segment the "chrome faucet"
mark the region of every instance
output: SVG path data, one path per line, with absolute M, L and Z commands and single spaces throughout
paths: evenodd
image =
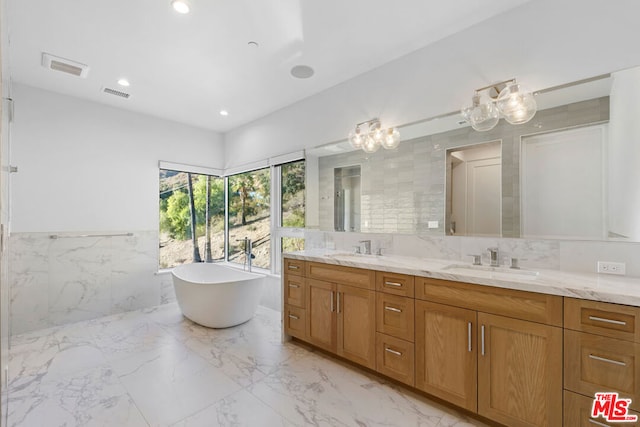
M 252 270 L 252 259 L 256 257 L 252 254 L 252 240 L 247 237 L 243 238 L 245 239 L 236 239 L 236 241 L 244 241 L 244 245 L 245 261 L 243 265 L 243 269 L 245 269 L 249 272 L 253 271 Z
M 492 247 L 487 249 L 489 251 L 490 259 L 490 266 L 493 267 L 498 267 L 499 265 L 498 247 Z
M 369 255 L 371 255 L 372 254 L 371 249 L 371 240 L 363 240 L 359 242 L 364 244 L 364 254 Z

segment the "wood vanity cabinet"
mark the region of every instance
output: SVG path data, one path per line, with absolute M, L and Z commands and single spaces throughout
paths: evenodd
M 565 355 L 564 366 L 564 379 L 565 389 L 569 392 L 581 395 L 592 401 L 596 392 L 618 392 L 621 398 L 632 398 L 630 408 L 640 412 L 640 308 L 616 304 L 565 298 L 565 321 L 564 344 Z M 571 408 L 565 406 L 565 411 L 571 412 Z
M 307 263 L 306 294 L 306 338 L 310 343 L 364 366 L 375 369 L 375 299 L 373 271 L 314 263 Z M 318 280 L 314 277 L 320 277 L 325 280 Z
M 562 328 L 551 325 L 562 324 L 562 298 L 532 293 L 425 278 L 416 278 L 416 298 L 424 301 L 416 301 L 416 384 L 418 388 L 493 420 L 511 426 L 562 426 Z M 538 319 L 541 323 L 522 319 Z
M 477 350 L 476 346 L 477 312 L 457 307 L 425 301 L 416 301 L 416 387 L 428 393 L 474 412 L 477 410 Z
M 377 349 L 376 366 L 376 371 L 413 387 L 415 383 L 415 361 L 414 328 L 415 324 L 414 285 L 414 276 L 376 271 L 376 345 Z
M 601 416 L 595 419 L 591 418 L 591 414 L 593 402 L 593 397 L 588 397 L 565 390 L 564 395 L 564 427 L 594 427 L 611 426 L 611 427 L 623 425 L 626 427 L 635 427 L 640 426 L 640 422 L 633 422 L 621 424 L 619 423 L 609 423 Z M 632 411 L 628 411 L 630 415 L 636 415 L 640 421 L 640 413 Z
M 640 412 L 640 307 L 576 299 L 537 293 L 291 259 L 285 258 L 283 265 L 284 327 L 286 333 L 494 421 L 509 426 L 610 426 L 603 418 L 591 419 L 590 412 L 595 392 L 612 391 L 632 400 L 631 409 Z
M 283 295 L 284 299 L 283 320 L 285 333 L 304 340 L 306 337 L 306 300 L 305 266 L 305 261 L 289 259 L 285 258 L 283 262 Z

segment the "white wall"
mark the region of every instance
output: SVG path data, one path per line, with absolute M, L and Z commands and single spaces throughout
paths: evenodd
M 153 230 L 158 228 L 158 160 L 221 168 L 224 162 L 224 148 L 221 135 L 216 133 L 22 85 L 15 84 L 13 88 L 15 115 L 12 130 L 11 164 L 19 167 L 19 172 L 12 175 L 12 201 L 11 232 L 71 231 Z
M 640 64 L 640 52 L 637 48 L 640 30 L 636 20 L 640 13 L 640 3 L 636 0 L 562 0 L 535 0 L 367 73 L 226 134 L 226 166 L 234 166 L 286 152 L 345 139 L 355 123 L 378 116 L 385 126 L 404 124 L 456 110 L 469 103 L 473 90 L 490 83 L 515 77 L 533 90 L 549 87 Z
M 15 104 L 15 118 L 12 125 L 11 148 L 11 164 L 19 167 L 18 173 L 11 175 L 11 231 L 9 264 L 11 333 L 14 334 L 156 305 L 173 299 L 170 276 L 158 275 L 158 222 L 159 160 L 221 168 L 224 157 L 224 147 L 219 134 L 26 86 L 14 85 L 12 94 Z M 76 237 L 77 234 L 108 234 L 112 232 L 132 232 L 131 237 Z M 61 239 L 50 239 L 48 234 L 61 234 Z
M 618 235 L 625 236 L 634 241 L 640 241 L 640 188 L 637 184 L 640 180 L 640 126 L 640 100 L 638 96 L 640 92 L 640 69 L 634 69 L 615 74 L 612 86 L 611 97 L 611 118 L 609 128 L 609 174 L 608 190 L 609 204 L 608 208 L 609 218 L 609 231 Z

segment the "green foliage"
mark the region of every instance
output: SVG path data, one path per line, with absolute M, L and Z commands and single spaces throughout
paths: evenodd
M 166 214 L 169 234 L 174 238 L 182 240 L 187 239 L 190 234 L 189 230 L 190 226 L 189 221 L 189 198 L 186 192 L 176 191 L 168 198 Z
M 282 166 L 282 195 L 283 201 L 288 200 L 292 195 L 305 190 L 305 164 L 304 160 L 299 162 L 291 163 Z
M 283 210 L 282 225 L 286 227 L 304 228 L 305 224 L 305 161 L 290 163 L 282 166 L 282 175 L 281 179 L 282 185 L 282 212 Z
M 163 195 L 160 200 L 160 231 L 168 233 L 171 238 L 182 240 L 191 238 L 190 226 L 189 199 L 186 189 L 186 173 L 171 176 L 172 181 L 171 185 L 161 180 L 161 188 Z M 215 230 L 224 229 L 224 180 L 216 177 L 210 177 L 209 215 Z M 193 185 L 194 197 L 194 203 L 196 214 L 196 236 L 204 235 L 207 199 L 206 194 L 206 186 L 207 176 L 199 174 Z
M 250 172 L 234 175 L 229 177 L 229 215 L 230 219 L 235 216 L 237 222 L 233 225 L 246 225 L 249 216 L 269 216 L 270 190 L 270 173 L 269 168 L 257 171 Z

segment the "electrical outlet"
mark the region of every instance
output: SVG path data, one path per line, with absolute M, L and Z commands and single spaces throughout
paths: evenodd
M 626 263 L 622 262 L 608 262 L 598 261 L 597 264 L 597 273 L 620 275 L 626 275 Z
M 431 229 L 435 229 L 439 227 L 439 222 L 437 221 L 428 221 L 428 228 Z

